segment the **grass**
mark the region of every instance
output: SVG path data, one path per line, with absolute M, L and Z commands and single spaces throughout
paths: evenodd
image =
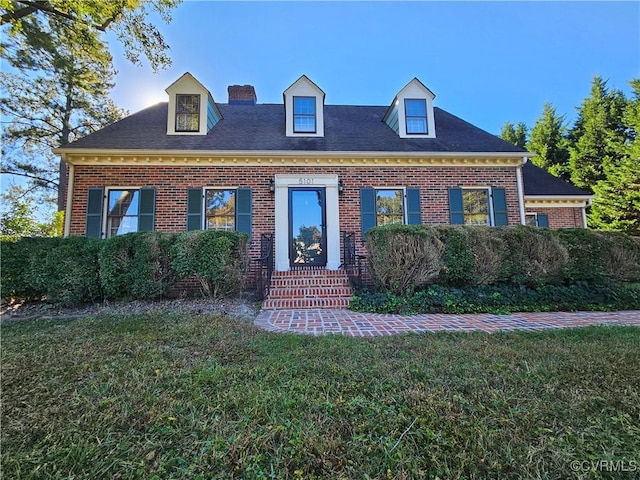
M 338 336 L 314 337 L 264 333 L 246 322 L 219 316 L 186 317 L 150 315 L 120 318 L 110 317 L 69 321 L 36 321 L 2 325 L 2 476 L 8 479 L 135 479 L 343 479 L 402 479 L 637 478 L 638 471 L 613 471 L 617 466 L 632 470 L 640 455 L 640 329 L 632 327 L 598 327 L 540 332 L 405 335 L 391 338 L 359 339 Z M 587 471 L 572 472 L 572 461 L 592 462 L 613 461 Z

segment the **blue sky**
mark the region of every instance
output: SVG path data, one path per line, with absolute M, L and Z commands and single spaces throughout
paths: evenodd
M 630 94 L 627 80 L 640 77 L 640 2 L 219 2 L 187 0 L 174 11 L 172 23 L 159 26 L 171 48 L 173 66 L 155 75 L 148 66 L 135 67 L 123 58 L 116 42 L 111 44 L 118 73 L 112 97 L 119 106 L 134 112 L 158 101 L 166 101 L 165 88 L 188 70 L 210 90 L 216 102 L 226 103 L 228 84 L 254 84 L 259 103 L 282 103 L 282 92 L 304 73 L 326 92 L 326 104 L 389 105 L 398 91 L 416 76 L 436 94 L 435 105 L 497 135 L 505 121 L 523 121 L 531 127 L 547 100 L 570 121 L 575 118 L 575 110 L 589 93 L 592 76 L 601 75 L 611 86 Z

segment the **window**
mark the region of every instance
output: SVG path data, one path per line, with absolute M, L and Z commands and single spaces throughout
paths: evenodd
M 175 128 L 176 132 L 199 132 L 200 116 L 200 95 L 195 94 L 191 95 L 178 94 L 176 97 L 176 121 Z
M 463 205 L 464 225 L 490 225 L 489 194 L 488 189 L 463 189 L 462 192 Z
M 139 190 L 135 189 L 129 190 L 108 190 L 108 197 L 107 226 L 106 234 L 107 238 L 115 236 L 138 231 L 139 215 Z
M 312 133 L 316 133 L 316 101 L 315 97 L 293 97 L 294 109 L 293 115 L 294 125 L 294 133 L 301 133 L 305 132 Z
M 235 223 L 236 211 L 236 190 L 228 190 L 207 189 L 205 192 L 205 229 L 217 229 L 231 231 L 236 229 Z
M 421 224 L 420 190 L 416 188 L 411 188 L 392 187 L 388 188 L 360 188 L 361 229 L 362 240 L 365 240 L 365 235 L 368 230 L 374 227 L 389 224 L 402 224 L 417 225 Z
M 450 221 L 451 225 L 479 225 L 502 226 L 508 225 L 507 201 L 506 190 L 500 187 L 484 187 L 464 188 L 456 187 L 448 189 Z
M 406 134 L 427 134 L 427 114 L 426 101 L 423 99 L 405 99 L 405 108 L 406 130 Z
M 548 228 L 548 214 L 531 213 L 525 215 L 525 221 L 526 225 L 531 226 L 537 227 Z
M 404 191 L 401 189 L 376 189 L 376 225 L 380 226 L 390 224 L 403 224 L 405 221 L 404 206 Z

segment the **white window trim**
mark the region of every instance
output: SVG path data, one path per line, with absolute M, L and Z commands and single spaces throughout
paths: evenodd
M 403 194 L 403 224 L 406 225 L 408 224 L 408 218 L 407 195 L 407 187 L 403 186 L 383 186 L 377 187 L 375 186 L 371 188 L 375 189 L 374 190 L 376 202 L 376 227 L 377 225 L 377 214 L 378 216 L 377 207 L 377 190 L 402 190 Z
M 174 116 L 173 120 L 174 124 L 174 130 L 175 134 L 198 134 L 202 129 L 202 111 L 203 107 L 202 102 L 202 95 L 197 93 L 175 93 L 175 99 Z M 177 118 L 179 114 L 177 110 L 178 103 L 176 99 L 180 96 L 194 96 L 198 97 L 198 129 L 194 130 L 177 130 Z
M 207 190 L 231 190 L 235 191 L 237 196 L 237 191 L 239 187 L 235 186 L 207 186 L 202 188 L 202 192 L 201 199 L 202 205 L 201 212 L 202 210 L 201 227 L 202 230 L 208 230 L 206 226 L 206 194 Z M 235 230 L 235 222 L 234 224 L 234 232 Z
M 112 238 L 114 237 L 109 237 L 108 232 L 109 204 L 109 195 L 110 191 L 125 190 L 136 190 L 140 191 L 143 187 L 139 186 L 110 186 L 104 188 L 103 208 L 102 231 L 102 238 Z
M 493 191 L 492 187 L 482 186 L 462 186 L 460 187 L 464 194 L 464 190 L 482 190 L 487 191 L 487 195 L 489 218 L 489 222 L 488 226 L 495 226 L 495 218 L 493 204 Z M 463 197 L 463 203 L 464 201 L 464 195 Z

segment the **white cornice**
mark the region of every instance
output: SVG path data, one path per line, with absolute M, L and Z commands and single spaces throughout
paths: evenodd
M 529 154 L 521 152 L 512 153 L 508 152 L 343 152 L 274 151 L 270 152 L 240 151 L 146 150 L 57 148 L 53 152 L 60 155 L 70 165 L 148 165 L 152 166 L 167 165 L 184 166 L 207 165 L 215 166 L 236 165 L 258 166 L 271 165 L 292 166 L 297 165 L 337 166 L 382 165 L 413 166 L 417 165 L 432 166 L 484 166 L 488 167 L 521 165 Z
M 581 208 L 589 206 L 593 197 L 592 195 L 525 195 L 525 208 L 548 208 L 571 207 Z

